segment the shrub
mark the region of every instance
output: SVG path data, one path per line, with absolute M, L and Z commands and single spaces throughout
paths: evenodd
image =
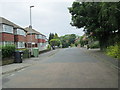
M 29 52 L 30 54 L 29 49 L 24 48 L 22 49 L 16 49 L 16 51 L 22 51 L 23 53 L 23 58 L 29 58 L 30 57 Z
M 107 47 L 106 52 L 106 54 L 115 58 L 120 59 L 120 45 L 116 44 L 117 45 Z
M 75 44 L 72 44 L 69 46 L 74 47 L 75 47 Z
M 29 51 L 30 50 L 27 49 L 23 50 L 23 58 L 29 58 Z
M 50 43 L 47 47 L 47 50 L 51 50 L 51 46 Z
M 50 41 L 50 45 L 53 46 L 58 46 L 59 48 L 60 44 L 60 40 L 58 39 L 51 39 Z
M 15 50 L 15 45 L 5 45 L 7 46 L 2 46 L 0 47 L 2 50 L 2 58 L 5 58 L 13 56 L 13 54 Z
M 89 45 L 89 48 L 94 49 L 95 48 L 99 48 L 100 46 L 99 47 L 99 42 L 97 41 L 94 42 Z

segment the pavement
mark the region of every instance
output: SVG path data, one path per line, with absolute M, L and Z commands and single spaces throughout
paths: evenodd
M 105 54 L 105 52 L 101 51 L 99 50 L 101 49 L 91 49 L 87 50 L 83 49 L 85 52 L 90 53 L 88 54 L 94 57 L 96 57 L 100 60 L 101 60 L 106 63 L 119 70 L 120 70 L 120 67 L 118 61 L 120 61 L 116 59 Z
M 2 66 L 2 75 L 17 71 L 22 70 L 20 69 L 26 68 L 32 65 L 38 63 L 34 61 L 41 60 L 41 61 L 47 59 L 48 59 L 53 55 L 57 53 L 60 49 L 56 49 L 58 50 L 53 50 L 39 55 L 39 57 L 35 58 L 37 57 L 29 58 L 22 61 L 24 62 L 20 63 L 15 63 L 7 65 L 1 66 L 0 65 L 0 69 Z M 105 62 L 106 63 L 107 63 L 113 67 L 118 68 L 116 69 L 120 69 L 118 66 L 118 61 L 115 59 L 104 54 L 103 52 L 99 51 L 99 49 L 90 49 L 88 50 L 84 48 L 81 48 L 81 50 L 85 51 L 83 52 L 91 53 L 89 55 L 99 58 L 99 60 L 101 60 Z
M 43 60 L 44 58 L 44 60 L 51 57 L 53 55 L 60 50 L 58 48 L 57 50 L 53 50 L 39 55 L 39 57 L 34 57 L 26 59 L 24 59 L 22 63 L 15 63 L 7 65 L 1 66 L 0 67 L 1 69 L 2 67 L 2 75 L 3 75 L 17 71 L 21 70 L 22 69 L 26 68 L 34 64 L 36 64 L 35 60 L 36 61 L 39 60 Z

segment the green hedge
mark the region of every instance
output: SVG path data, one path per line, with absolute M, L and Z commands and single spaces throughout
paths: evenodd
M 15 50 L 15 45 L 7 45 L 5 46 L 0 46 L 0 48 L 2 51 L 2 58 L 5 58 L 12 57 Z
M 120 59 L 120 45 L 116 44 L 117 45 L 107 47 L 106 52 L 106 54 L 115 58 Z
M 89 45 L 89 48 L 93 49 L 96 48 L 100 48 L 99 42 L 97 41 L 94 42 Z
M 23 51 L 23 59 L 31 57 L 30 56 L 30 54 L 28 53 L 30 53 L 28 49 L 24 48 L 25 49 L 15 49 L 18 51 Z
M 29 52 L 29 50 L 27 49 L 23 51 L 23 58 L 29 58 L 30 57 Z
M 50 43 L 47 47 L 47 50 L 51 50 L 51 46 Z

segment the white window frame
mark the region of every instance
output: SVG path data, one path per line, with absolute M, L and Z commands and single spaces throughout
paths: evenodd
M 2 32 L 12 33 L 13 35 L 13 27 L 12 26 L 3 24 L 2 28 L 3 26 Z
M 18 27 L 16 34 L 19 35 L 26 36 L 26 32 L 22 29 L 19 29 Z
M 38 39 L 38 35 L 35 34 L 35 39 Z
M 13 45 L 15 43 L 12 41 L 3 41 L 2 44 L 3 46 L 8 45 Z
M 25 48 L 25 42 L 17 42 L 17 48 Z
M 42 35 L 39 35 L 39 39 L 42 39 Z

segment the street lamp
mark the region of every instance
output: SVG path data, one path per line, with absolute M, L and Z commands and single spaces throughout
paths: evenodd
M 31 8 L 35 6 L 30 6 L 30 28 L 32 28 L 32 23 L 31 12 Z
M 32 29 L 32 21 L 31 12 L 31 8 L 35 6 L 30 6 L 30 24 L 29 29 Z M 32 52 L 32 31 L 31 33 L 31 54 Z

